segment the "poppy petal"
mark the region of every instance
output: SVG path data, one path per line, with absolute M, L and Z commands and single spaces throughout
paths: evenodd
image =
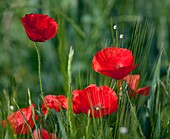
M 139 83 L 140 77 L 140 75 L 138 74 L 134 75 L 129 75 L 123 78 L 123 80 L 127 82 L 128 86 L 134 91 L 136 91 Z
M 150 86 L 146 86 L 146 87 L 139 88 L 137 91 L 138 94 L 143 94 L 141 95 L 147 96 L 149 94 L 150 90 Z
M 33 132 L 34 139 L 56 139 L 55 135 L 53 134 L 55 133 L 47 133 L 49 132 L 44 129 L 38 129 L 38 133 L 37 131 L 36 128 Z

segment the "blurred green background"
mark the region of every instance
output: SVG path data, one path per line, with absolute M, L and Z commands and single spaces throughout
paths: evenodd
M 65 94 L 64 89 L 67 83 L 66 78 L 67 63 L 68 53 L 70 46 L 73 46 L 75 52 L 73 62 L 73 87 L 76 82 L 76 77 L 81 73 L 85 79 L 92 71 L 91 62 L 94 54 L 101 49 L 115 44 L 115 33 L 113 29 L 113 25 L 117 25 L 119 35 L 122 34 L 124 35 L 123 41 L 119 41 L 119 46 L 129 48 L 132 44 L 132 40 L 135 36 L 132 37 L 136 23 L 140 25 L 140 31 L 134 35 L 139 36 L 141 31 L 145 30 L 145 36 L 140 44 L 147 48 L 147 42 L 151 43 L 151 47 L 145 71 L 145 79 L 149 80 L 152 69 L 160 49 L 163 47 L 166 53 L 163 54 L 161 69 L 161 77 L 163 78 L 166 73 L 168 64 L 168 57 L 170 57 L 170 50 L 169 46 L 170 42 L 170 20 L 169 16 L 170 2 L 169 0 L 107 0 L 51 0 L 47 1 L 39 0 L 0 0 L 0 90 L 1 94 L 4 92 L 11 94 L 16 91 L 16 98 L 19 105 L 23 106 L 27 106 L 27 89 L 29 88 L 32 93 L 33 98 L 33 102 L 36 102 L 39 95 L 39 85 L 37 69 L 37 57 L 33 42 L 29 40 L 21 23 L 20 18 L 29 13 L 40 13 L 47 14 L 58 22 L 59 26 L 59 30 L 55 38 L 44 43 L 38 43 L 39 49 L 40 47 L 42 67 L 41 66 L 44 94 Z M 86 84 L 86 81 L 82 80 L 82 84 Z M 154 34 L 150 36 L 151 29 Z
M 170 131 L 170 115 L 170 65 L 169 61 L 170 55 L 170 20 L 169 16 L 170 6 L 170 0 L 94 0 L 28 0 L 0 0 L 0 99 L 1 109 L 7 111 L 8 107 L 6 105 L 12 105 L 16 106 L 11 99 L 15 98 L 20 107 L 28 107 L 28 89 L 30 89 L 33 103 L 37 103 L 42 102 L 40 95 L 37 64 L 37 57 L 33 42 L 29 40 L 21 23 L 20 18 L 29 13 L 40 13 L 47 14 L 58 22 L 59 29 L 56 37 L 44 43 L 38 43 L 39 48 L 41 55 L 41 68 L 44 94 L 53 94 L 57 95 L 62 94 L 66 95 L 68 90 L 67 75 L 67 63 L 70 46 L 74 48 L 74 55 L 72 69 L 72 90 L 79 88 L 82 89 L 91 83 L 95 83 L 100 86 L 103 82 L 106 86 L 111 79 L 95 73 L 92 69 L 91 62 L 94 55 L 97 51 L 105 47 L 114 46 L 118 43 L 118 47 L 123 47 L 131 49 L 135 58 L 135 62 L 139 65 L 132 73 L 141 74 L 141 78 L 140 87 L 147 85 L 151 86 L 150 96 L 146 97 L 139 97 L 131 102 L 136 105 L 136 111 L 137 118 L 135 121 L 132 115 L 132 121 L 128 122 L 131 127 L 132 131 L 130 135 L 137 134 L 136 131 L 141 126 L 146 138 L 155 137 L 168 138 Z M 8 98 L 3 97 L 8 95 L 11 101 L 7 104 Z M 123 39 L 118 38 L 123 33 Z M 117 30 L 112 29 L 116 24 Z M 136 122 L 139 118 L 140 126 Z M 158 57 L 162 50 L 162 56 Z

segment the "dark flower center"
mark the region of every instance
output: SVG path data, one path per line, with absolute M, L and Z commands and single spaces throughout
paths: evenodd
M 93 106 L 93 109 L 97 111 L 101 110 L 102 109 L 102 105 L 100 104 L 96 105 L 98 106 Z
M 118 65 L 114 67 L 117 69 L 121 67 Z

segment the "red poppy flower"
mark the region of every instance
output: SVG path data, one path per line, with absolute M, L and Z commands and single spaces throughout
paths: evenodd
M 33 131 L 33 133 L 34 139 L 57 139 L 53 133 L 49 133 L 44 129 L 38 129 L 38 134 L 36 130 Z
M 68 101 L 66 97 L 62 95 L 57 96 L 53 95 L 48 95 L 44 97 L 45 103 L 42 104 L 42 111 L 45 115 L 46 114 L 48 113 L 47 106 L 49 109 L 53 109 L 58 112 L 59 112 L 61 108 L 63 109 L 67 109 L 68 107 Z
M 30 13 L 32 14 L 26 14 L 24 18 L 20 18 L 22 23 L 23 23 L 24 27 L 28 37 L 29 37 L 29 39 L 35 42 L 45 42 L 45 41 L 55 37 L 58 27 L 58 25 L 54 19 L 49 17 L 48 15 L 40 14 L 36 14 Z
M 117 80 L 122 79 L 130 73 L 137 65 L 136 63 L 134 66 L 134 58 L 131 51 L 127 49 L 123 48 L 122 48 L 108 47 L 110 48 L 106 48 L 96 53 L 92 61 L 92 66 L 95 71 L 105 75 L 106 76 L 108 76 Z
M 82 113 L 81 103 L 80 98 L 80 92 L 81 94 L 82 90 L 74 90 L 72 93 L 73 96 L 72 101 L 73 102 L 72 105 L 74 113 L 77 114 Z
M 140 81 L 140 75 L 138 74 L 136 75 L 130 75 L 126 76 L 123 80 L 127 82 L 129 88 L 130 88 L 129 92 L 130 96 L 134 98 L 138 96 L 140 94 L 146 96 L 149 94 L 150 90 L 150 86 L 143 87 L 138 89 L 139 79 Z
M 114 112 L 118 109 L 118 98 L 115 92 L 110 88 L 106 86 L 102 86 L 98 87 L 94 84 L 91 85 L 82 90 L 76 90 L 72 92 L 73 96 L 72 100 L 73 110 L 77 114 L 82 112 L 86 114 L 88 114 L 89 111 L 91 117 L 99 118 L 102 116 L 104 116 L 110 114 Z
M 30 132 L 30 130 L 28 126 L 26 125 L 28 124 L 32 130 L 33 126 L 34 128 L 34 123 L 32 118 L 33 114 L 31 107 L 31 106 L 26 107 L 28 108 L 23 108 L 13 113 L 7 117 L 7 119 L 12 129 L 15 134 L 26 134 Z M 3 126 L 6 126 L 6 122 L 5 119 L 3 122 Z M 32 104 L 32 108 L 34 109 L 35 112 L 35 106 L 36 105 Z M 35 119 L 39 118 L 37 117 L 39 116 L 35 116 Z

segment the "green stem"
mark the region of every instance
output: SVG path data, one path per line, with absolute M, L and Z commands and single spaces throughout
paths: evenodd
M 122 80 L 117 80 L 116 83 L 118 97 L 118 101 L 119 107 L 118 105 L 119 109 L 118 107 L 117 117 L 115 130 L 114 139 L 116 139 L 120 136 L 117 136 L 120 134 L 116 131 L 118 131 L 120 126 L 120 122 L 121 110 L 120 110 L 122 106 Z
M 41 72 L 41 59 L 39 50 L 36 42 L 35 41 L 35 45 L 34 45 L 37 53 L 38 63 L 38 72 L 39 78 L 40 90 L 42 97 L 44 96 L 43 93 L 42 85 Z
M 133 121 L 134 120 L 136 124 L 136 128 L 137 127 L 140 134 L 143 139 L 145 139 L 145 137 L 142 130 L 141 124 L 140 124 L 137 116 L 131 101 L 129 95 L 127 91 L 126 92 L 127 101 L 129 102 L 130 106 L 130 111 L 133 115 L 134 117 Z
M 91 138 L 89 136 L 89 130 L 91 118 L 90 117 L 90 110 L 88 113 L 87 123 L 86 130 L 86 139 L 87 139 Z
M 116 47 L 119 47 L 119 40 L 118 29 L 116 29 Z
M 71 137 L 75 138 L 74 135 L 75 131 L 74 122 L 74 116 L 73 116 L 71 103 L 72 99 L 71 86 L 72 78 L 71 73 L 72 75 L 72 63 L 74 52 L 73 48 L 71 47 L 70 46 L 70 50 L 68 58 L 68 65 L 67 69 L 68 79 L 68 92 L 67 90 L 68 95 L 67 93 L 68 99 L 68 113 L 67 111 L 68 120 L 70 123 L 70 125 Z

